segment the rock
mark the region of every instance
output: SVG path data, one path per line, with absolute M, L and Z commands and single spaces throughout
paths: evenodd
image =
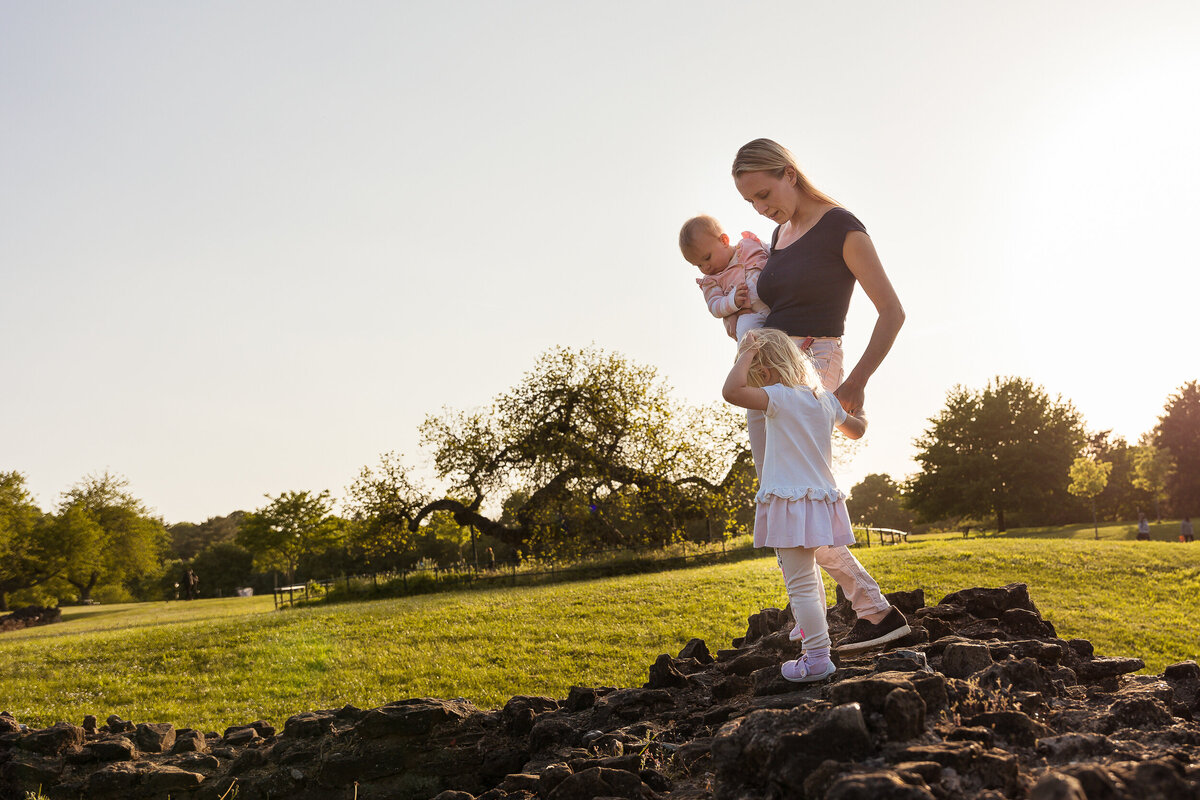
M 1053 730 L 1018 711 L 994 711 L 977 715 L 964 721 L 967 726 L 979 726 L 991 729 L 999 736 L 1014 745 L 1025 747 L 1034 747 L 1038 739 L 1052 735 Z
M 111 738 L 103 739 L 90 743 L 87 748 L 92 752 L 96 760 L 104 762 L 131 761 L 135 756 L 134 744 L 128 739 L 122 736 L 116 736 Z
M 523 735 L 528 734 L 537 715 L 548 711 L 555 710 L 559 707 L 558 701 L 552 698 L 541 696 L 514 696 L 506 703 L 501 712 L 503 720 L 508 730 L 517 735 Z
M 446 790 L 434 796 L 431 800 L 475 800 L 475 797 L 468 792 L 453 790 Z
M 174 744 L 175 738 L 175 727 L 169 723 L 143 723 L 136 726 L 134 740 L 139 749 L 148 753 L 157 753 L 168 752 Z
M 529 733 L 529 746 L 534 753 L 555 745 L 575 746 L 580 740 L 580 732 L 575 729 L 567 718 L 550 715 L 544 715 L 537 719 Z
M 924 732 L 926 707 L 925 703 L 918 692 L 914 689 L 897 688 L 888 694 L 885 700 L 883 710 L 888 740 L 893 741 L 905 741 L 916 738 Z
M 829 686 L 828 695 L 831 701 L 836 704 L 842 704 L 854 702 L 860 703 L 865 711 L 872 713 L 882 712 L 885 700 L 890 693 L 898 688 L 915 690 L 915 686 L 910 677 L 913 673 L 897 672 L 886 672 L 855 678 L 848 678 Z
M 86 787 L 89 794 L 101 794 L 107 792 L 117 793 L 126 792 L 136 786 L 142 775 L 141 768 L 131 762 L 118 762 L 103 767 L 90 775 L 86 782 Z
M 207 740 L 203 734 L 199 731 L 189 729 L 185 731 L 177 731 L 176 738 L 171 750 L 172 753 L 198 752 L 202 753 L 208 750 Z
M 703 640 L 698 638 L 693 638 L 688 641 L 678 654 L 678 659 L 683 659 L 694 658 L 701 664 L 705 665 L 713 663 L 713 658 Z
M 979 743 L 971 741 L 961 741 L 959 742 L 944 742 L 936 744 L 911 746 L 898 753 L 897 757 L 905 761 L 932 761 L 960 773 L 965 773 L 973 761 L 984 751 Z
M 10 613 L 0 617 L 0 633 L 32 627 L 61 622 L 62 616 L 60 608 L 31 605 L 22 608 L 16 609 Z
M 188 771 L 173 766 L 159 766 L 145 773 L 142 779 L 142 791 L 148 794 L 187 790 L 199 786 L 205 779 L 202 774 Z
M 592 707 L 595 703 L 597 696 L 597 691 L 593 688 L 589 688 L 573 686 L 569 691 L 568 696 L 563 703 L 563 708 L 570 712 L 576 712 L 585 710 Z
M 661 654 L 649 670 L 649 680 L 643 687 L 649 689 L 672 688 L 681 688 L 689 685 L 688 677 L 675 666 L 674 661 L 668 654 Z
M 56 756 L 73 747 L 77 747 L 83 744 L 85 735 L 82 728 L 65 722 L 60 722 L 48 728 L 27 733 L 20 737 L 19 744 L 22 749 L 45 755 Z
M 0 713 L 0 734 L 13 733 L 20 733 L 21 729 L 20 725 L 12 716 L 7 713 Z
M 1056 637 L 1054 626 L 1041 618 L 1039 613 L 1022 608 L 1010 608 L 1000 614 L 1000 627 L 1007 633 L 1020 636 Z
M 539 781 L 539 776 L 535 774 L 525 773 L 514 773 L 506 776 L 498 788 L 507 793 L 523 791 L 525 792 L 536 793 Z
M 97 733 L 97 720 L 96 716 L 90 714 L 85 716 L 83 721 L 82 726 L 86 734 L 93 735 Z
M 836 780 L 830 787 L 825 795 L 826 800 L 935 800 L 935 796 L 925 787 L 906 784 L 896 773 L 889 771 L 847 775 Z
M 778 739 L 766 765 L 765 774 L 770 784 L 801 793 L 808 777 L 822 762 L 836 758 L 857 760 L 867 757 L 875 748 L 862 715 L 862 708 L 856 702 L 835 707 L 821 716 L 803 733 L 782 735 Z
M 748 618 L 748 629 L 739 647 L 743 647 L 753 643 L 766 636 L 783 630 L 786 624 L 792 620 L 790 610 L 781 610 L 773 607 L 764 609 Z
M 1001 662 L 992 664 L 975 676 L 981 686 L 988 686 L 999 692 L 1025 692 L 1044 693 L 1050 690 L 1050 681 L 1035 659 L 1030 658 L 1016 659 L 1010 657 Z
M 948 677 L 965 678 L 992 665 L 993 661 L 989 648 L 983 644 L 976 643 L 954 642 L 946 646 L 942 654 L 942 670 Z
M 600 768 L 593 768 L 568 776 L 547 796 L 547 800 L 590 800 L 601 797 L 618 797 L 639 800 L 652 796 L 650 790 L 637 775 L 625 771 Z
M 1170 665 L 1164 669 L 1163 676 L 1166 680 L 1174 682 L 1196 681 L 1200 681 L 1200 667 L 1195 660 L 1188 660 Z
M 6 784 L 16 790 L 34 792 L 41 787 L 50 787 L 58 785 L 63 768 L 63 762 L 57 758 L 39 755 L 35 753 L 17 752 L 10 757 L 7 762 L 0 764 L 0 789 Z
M 1143 660 L 1139 658 L 1097 657 L 1083 662 L 1074 669 L 1080 681 L 1088 683 L 1096 682 L 1104 679 L 1116 677 L 1142 669 L 1145 665 Z
M 979 780 L 983 788 L 998 789 L 1007 796 L 1013 795 L 1017 789 L 1019 774 L 1019 765 L 1016 756 L 1002 751 L 991 750 L 979 754 L 971 766 L 971 776 Z
M 931 672 L 924 652 L 900 649 L 886 652 L 875 657 L 873 666 L 875 671 L 880 672 L 890 671 L 913 672 Z
M 945 738 L 946 741 L 975 741 L 981 743 L 985 748 L 989 748 L 993 746 L 995 739 L 995 733 L 990 729 L 982 726 L 972 727 L 963 727 L 959 726 L 946 733 Z
M 1108 707 L 1110 728 L 1104 732 L 1111 733 L 1119 728 L 1155 728 L 1168 727 L 1174 723 L 1173 716 L 1165 703 L 1152 697 L 1121 698 Z
M 757 652 L 748 652 L 730 661 L 726 667 L 726 672 L 733 675 L 746 677 L 759 670 L 771 667 L 779 667 L 783 661 L 776 655 Z
M 939 605 L 955 605 L 960 606 L 973 616 L 982 619 L 999 617 L 1004 611 L 1017 608 L 1037 613 L 1037 609 L 1029 598 L 1027 586 L 1022 583 L 1014 583 L 998 588 L 974 588 L 961 590 L 947 595 L 940 601 Z
M 247 726 L 228 729 L 222 739 L 224 743 L 231 746 L 244 746 L 260 739 L 258 732 L 254 727 Z
M 924 590 L 919 588 L 911 591 L 901 591 L 889 592 L 884 595 L 890 604 L 898 609 L 907 617 L 913 616 L 925 606 Z
M 106 721 L 106 726 L 109 732 L 114 733 L 132 732 L 136 728 L 133 722 L 122 720 L 117 714 L 111 714 Z
M 336 716 L 329 712 L 304 712 L 295 715 L 286 720 L 284 725 L 283 736 L 288 737 L 304 738 L 319 736 L 331 730 Z
M 570 768 L 564 763 L 553 763 L 543 769 L 539 776 L 537 791 L 540 797 L 545 798 L 568 777 L 573 774 Z
M 665 706 L 673 707 L 675 702 L 669 691 L 662 689 L 621 689 L 608 694 L 598 699 L 594 707 L 594 711 L 597 721 L 603 724 L 607 722 L 613 717 L 631 719 L 646 716 Z
M 1074 776 L 1052 772 L 1048 772 L 1043 775 L 1031 789 L 1029 795 L 1029 800 L 1089 800 L 1080 782 Z

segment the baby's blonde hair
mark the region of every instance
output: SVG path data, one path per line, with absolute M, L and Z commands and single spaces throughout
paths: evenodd
M 708 215 L 700 215 L 689 219 L 682 226 L 679 236 L 679 247 L 685 259 L 695 254 L 694 247 L 699 236 L 704 233 L 710 234 L 715 237 L 720 237 L 724 232 L 718 220 Z
M 762 328 L 747 332 L 739 342 L 738 353 L 740 357 L 748 348 L 756 351 L 751 363 L 749 373 L 749 385 L 759 387 L 766 385 L 767 371 L 772 368 L 778 373 L 780 382 L 791 387 L 803 386 L 812 390 L 815 396 L 824 390 L 820 377 L 813 362 L 784 331 L 772 328 Z

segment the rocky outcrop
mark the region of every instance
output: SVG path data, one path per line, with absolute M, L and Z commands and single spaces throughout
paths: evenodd
M 404 798 L 450 800 L 577 800 L 589 798 L 753 800 L 757 798 L 898 799 L 1012 798 L 1097 800 L 1200 797 L 1200 667 L 1192 661 L 1169 666 L 1161 676 L 1136 675 L 1141 659 L 1097 656 L 1088 641 L 1061 638 L 1032 602 L 1024 585 L 961 590 L 928 607 L 918 590 L 888 596 L 911 617 L 913 632 L 890 648 L 843 659 L 831 680 L 817 685 L 790 684 L 779 675 L 779 663 L 798 654 L 788 612 L 769 608 L 750 618 L 746 635 L 713 655 L 703 641 L 691 640 L 676 657 L 665 653 L 648 666 L 647 683 L 636 688 L 576 687 L 564 698 L 516 696 L 497 711 L 480 710 L 464 699 L 407 699 L 366 711 L 351 707 L 295 714 L 278 731 L 265 720 L 210 733 L 118 719 L 31 730 L 0 714 L 0 799 L 7 800 L 39 787 L 48 798 L 223 798 L 298 798 Z M 836 636 L 854 617 L 843 602 L 828 613 Z
M 59 622 L 62 618 L 61 610 L 57 608 L 34 606 L 27 606 L 0 617 L 0 633 Z

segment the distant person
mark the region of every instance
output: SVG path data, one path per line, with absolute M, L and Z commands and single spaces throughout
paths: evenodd
M 1148 521 L 1144 513 L 1139 511 L 1139 516 L 1136 539 L 1140 541 L 1146 541 L 1150 540 L 1150 531 Z
M 488 564 L 488 571 L 494 571 L 496 567 L 496 560 L 493 549 L 492 547 L 487 547 L 486 553 Z
M 866 385 L 889 351 L 906 316 L 864 226 L 855 216 L 813 185 L 801 171 L 791 151 L 770 139 L 756 139 L 739 148 L 731 170 L 737 191 L 760 214 L 778 225 L 771 236 L 770 253 L 757 282 L 759 297 L 770 309 L 765 326 L 785 331 L 815 365 L 822 385 L 852 415 L 862 411 Z M 901 637 L 909 629 L 903 616 L 893 610 L 876 583 L 846 546 L 818 547 L 814 560 L 840 585 L 859 619 L 849 635 L 838 644 L 838 652 L 851 652 Z M 848 376 L 844 377 L 842 340 L 850 299 L 856 284 L 860 285 L 879 314 L 864 352 Z M 765 417 L 760 410 L 746 412 L 755 471 L 761 476 L 765 444 Z M 823 599 L 825 584 L 818 582 Z
M 721 395 L 731 404 L 763 412 L 765 419 L 765 444 L 754 526 L 754 546 L 775 548 L 796 624 L 789 638 L 803 642 L 803 656 L 782 664 L 781 675 L 789 681 L 804 683 L 826 679 L 837 670 L 830 658 L 830 642 L 820 575 L 814 563 L 817 547 L 843 547 L 855 541 L 844 498 L 832 474 L 832 434 L 835 427 L 848 437 L 858 439 L 865 433 L 867 422 L 862 412 L 847 413 L 822 383 L 811 360 L 804 355 L 787 334 L 774 328 L 747 331 L 739 343 L 739 355 L 725 382 Z M 911 631 L 900 610 L 891 607 L 872 644 L 887 642 Z
M 197 598 L 199 578 L 190 567 L 185 570 L 183 581 L 183 585 L 186 600 L 192 600 Z
M 769 310 L 759 297 L 756 289 L 759 275 L 768 257 L 765 247 L 754 233 L 743 232 L 741 240 L 734 245 L 714 217 L 703 215 L 686 220 L 679 233 L 679 246 L 685 259 L 700 270 L 705 277 L 695 279 L 712 315 L 722 320 L 728 335 L 736 341 L 748 330 L 762 327 Z
M 1189 517 L 1184 517 L 1181 523 L 1181 540 L 1184 542 L 1194 542 L 1194 536 L 1193 527 Z

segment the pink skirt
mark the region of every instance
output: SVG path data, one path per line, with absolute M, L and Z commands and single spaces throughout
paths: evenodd
M 831 502 L 807 498 L 787 499 L 771 495 L 757 503 L 754 531 L 754 547 L 786 548 L 795 547 L 815 548 L 822 546 L 845 546 L 854 544 L 855 540 L 844 498 Z

